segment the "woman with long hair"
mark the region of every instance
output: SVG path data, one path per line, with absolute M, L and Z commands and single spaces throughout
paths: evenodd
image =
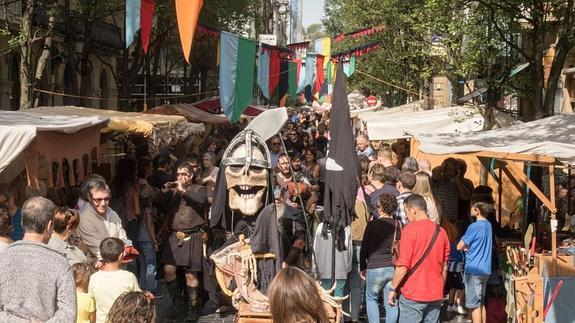
M 304 166 L 308 173 L 312 177 L 309 179 L 315 182 L 319 179 L 320 167 L 317 162 L 317 150 L 313 147 L 308 147 L 303 150 L 301 155 L 304 162 Z
M 414 194 L 418 194 L 422 196 L 425 200 L 427 205 L 427 211 L 430 219 L 436 223 L 440 224 L 441 220 L 440 211 L 440 207 L 438 202 L 433 193 L 431 186 L 431 178 L 427 173 L 423 172 L 416 172 L 416 183 L 412 191 Z
M 137 291 L 131 291 L 133 292 L 128 292 L 121 295 L 115 300 L 106 319 L 106 323 L 151 323 L 155 322 L 155 306 L 152 300 L 146 296 L 145 292 Z
M 294 267 L 287 267 L 278 273 L 270 285 L 268 292 L 272 317 L 274 323 L 323 323 L 329 322 L 316 282 L 301 269 Z

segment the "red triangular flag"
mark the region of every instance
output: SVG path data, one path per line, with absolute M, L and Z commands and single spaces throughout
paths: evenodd
M 156 5 L 155 0 L 141 0 L 140 15 L 140 20 L 141 38 L 143 51 L 147 54 L 150 38 L 152 27 L 154 15 L 155 7 Z

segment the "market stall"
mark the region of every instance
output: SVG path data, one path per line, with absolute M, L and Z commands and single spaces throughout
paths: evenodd
M 563 249 L 563 254 L 558 253 L 555 182 L 555 167 L 560 166 L 571 167 L 575 162 L 575 114 L 564 114 L 506 128 L 465 134 L 432 134 L 412 133 L 419 143 L 419 150 L 424 153 L 437 155 L 454 154 L 461 156 L 472 156 L 483 160 L 488 159 L 496 162 L 500 171 L 499 175 L 492 174 L 500 182 L 503 174 L 509 178 L 520 192 L 526 194 L 526 188 L 532 191 L 551 214 L 550 224 L 541 226 L 544 234 L 551 234 L 551 252 L 536 253 L 536 240 L 526 238 L 522 247 L 505 249 L 510 270 L 507 275 L 509 288 L 508 314 L 514 319 L 537 322 L 570 322 L 575 316 L 575 308 L 570 304 L 575 288 L 575 270 L 573 260 L 574 249 L 571 245 Z M 521 162 L 549 169 L 549 193 L 547 196 L 515 162 Z M 536 224 L 535 229 L 541 229 Z
M 32 111 L 41 113 L 47 116 L 53 115 L 72 116 L 100 116 L 109 118 L 109 121 L 102 130 L 102 133 L 118 132 L 121 133 L 137 133 L 147 138 L 151 148 L 155 147 L 156 149 L 164 145 L 171 145 L 184 140 L 189 136 L 201 133 L 205 131 L 205 127 L 201 124 L 188 122 L 184 117 L 178 116 L 173 116 L 149 114 L 132 112 L 124 112 L 109 110 L 103 110 L 71 106 L 51 106 L 49 107 L 38 107 Z
M 91 171 L 93 155 L 97 154 L 100 137 L 100 130 L 105 126 L 109 119 L 102 116 L 78 116 L 46 115 L 32 111 L 6 111 L 0 114 L 0 182 L 11 182 L 26 167 L 28 186 L 40 190 L 40 178 L 46 178 L 45 187 L 61 187 L 66 183 L 76 184 L 82 180 L 84 175 Z M 40 176 L 40 168 L 41 162 L 50 166 L 45 168 L 47 173 Z M 73 170 L 64 173 L 64 165 Z
M 401 108 L 396 110 L 392 109 L 373 112 L 361 113 L 359 117 L 364 125 L 370 140 L 392 140 L 402 138 L 410 138 L 412 132 L 437 134 L 446 133 L 465 133 L 475 131 L 479 131 L 483 129 L 483 116 L 475 109 L 464 107 L 453 107 L 420 111 L 411 109 L 417 109 L 417 104 L 410 108 Z M 495 110 L 496 122 L 498 126 L 505 127 L 517 123 L 518 121 L 506 114 Z

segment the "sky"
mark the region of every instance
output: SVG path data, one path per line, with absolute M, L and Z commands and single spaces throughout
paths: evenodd
M 303 0 L 303 25 L 306 29 L 310 25 L 316 23 L 321 23 L 321 19 L 324 15 L 324 0 Z

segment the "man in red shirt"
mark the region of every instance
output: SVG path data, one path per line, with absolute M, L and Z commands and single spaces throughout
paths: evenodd
M 400 244 L 400 255 L 395 265 L 396 267 L 388 299 L 389 304 L 396 305 L 396 290 L 400 284 L 401 295 L 399 299 L 400 314 L 399 321 L 408 323 L 421 322 L 439 322 L 440 307 L 442 302 L 444 285 L 447 273 L 447 262 L 450 250 L 449 240 L 444 230 L 439 227 L 439 233 L 429 253 L 416 270 L 406 277 L 406 276 L 423 256 L 431 243 L 438 226 L 428 218 L 426 202 L 422 196 L 414 194 L 404 199 L 404 210 L 409 223 L 403 228 Z

